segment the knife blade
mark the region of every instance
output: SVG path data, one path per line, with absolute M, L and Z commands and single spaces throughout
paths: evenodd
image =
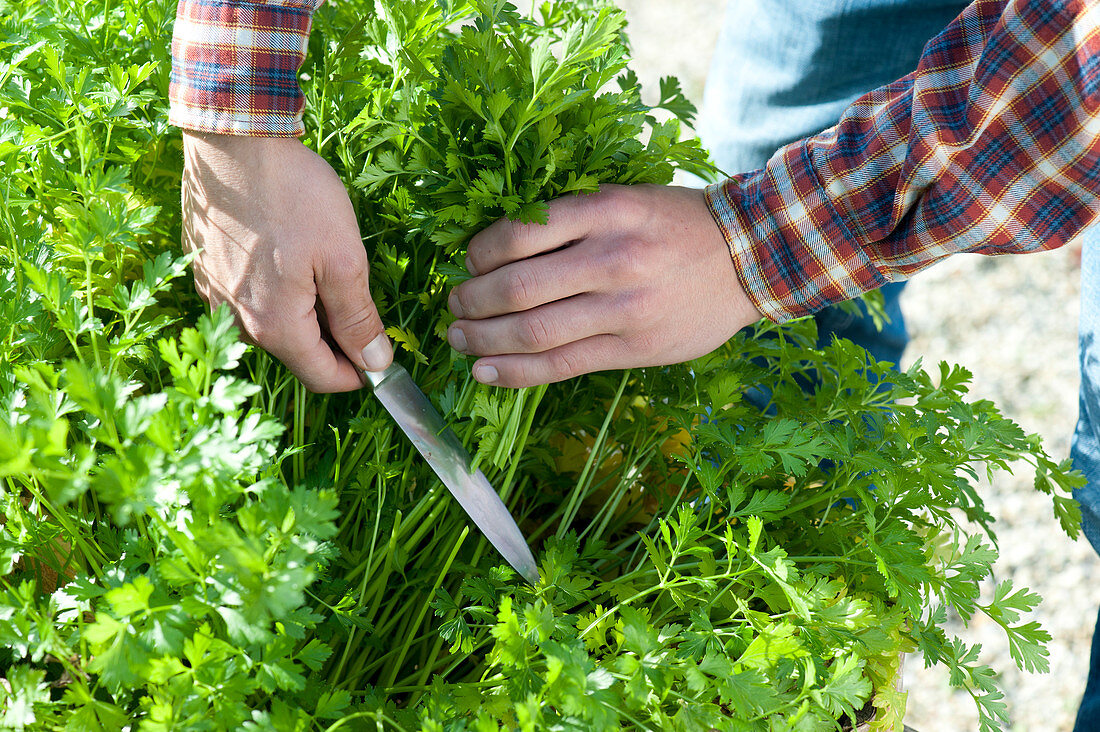
M 531 584 L 537 584 L 539 580 L 537 565 L 524 536 L 502 500 L 481 471 L 472 469 L 472 461 L 461 441 L 449 427 L 424 393 L 415 383 L 406 369 L 395 362 L 381 372 L 363 371 L 373 388 L 375 395 L 457 501 L 490 542 L 512 567 Z

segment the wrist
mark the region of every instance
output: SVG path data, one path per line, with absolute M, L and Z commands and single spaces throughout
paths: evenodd
M 296 138 L 247 136 L 185 130 L 183 134 L 185 161 L 192 165 L 198 158 L 214 169 L 224 165 L 231 165 L 236 168 L 257 171 L 265 165 L 280 159 L 298 148 L 302 148 L 302 143 Z
M 725 243 L 740 288 L 736 295 L 736 307 L 743 313 L 748 324 L 765 317 L 775 322 L 783 322 L 791 317 L 776 310 L 771 300 L 767 282 L 759 270 L 751 266 L 755 262 L 754 253 L 762 244 L 751 239 L 749 235 L 753 230 L 743 218 L 742 213 L 725 194 L 724 187 L 727 183 L 712 184 L 704 189 L 704 198 L 713 222 Z

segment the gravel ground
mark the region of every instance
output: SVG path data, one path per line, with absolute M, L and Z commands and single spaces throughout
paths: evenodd
M 1042 435 L 1049 453 L 1059 458 L 1067 456 L 1076 415 L 1078 383 L 1076 345 L 1079 281 L 1077 248 L 1072 246 L 1059 251 L 1025 256 L 993 258 L 967 255 L 953 258 L 917 276 L 902 298 L 912 337 L 905 365 L 919 359 L 933 368 L 941 359 L 964 366 L 974 373 L 972 396 L 990 399 L 1027 430 Z M 983 493 L 989 511 L 996 517 L 1001 556 L 995 567 L 996 579 L 1012 578 L 1017 586 L 1029 586 L 1046 599 L 1033 615 L 1051 634 L 1049 674 L 1033 675 L 1017 672 L 1002 635 L 993 623 L 975 621 L 968 629 L 954 621 L 952 629 L 968 643 L 982 643 L 984 660 L 1001 672 L 1013 730 L 1036 732 L 1070 730 L 1087 672 L 1089 645 L 1100 596 L 1100 562 L 1085 540 L 1070 541 L 1052 518 L 1049 500 L 1034 491 L 1026 466 L 1015 475 L 999 474 Z M 689 97 L 700 103 L 710 57 L 719 29 L 725 0 L 619 0 L 629 15 L 636 69 L 644 84 L 652 86 L 661 75 L 679 76 Z M 905 683 L 910 695 L 906 722 L 922 732 L 977 730 L 977 719 L 970 696 L 950 689 L 945 671 L 925 669 L 918 656 L 907 662 Z

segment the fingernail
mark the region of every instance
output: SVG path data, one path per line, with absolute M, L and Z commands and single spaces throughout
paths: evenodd
M 470 274 L 476 276 L 472 262 L 469 256 L 465 256 L 465 267 Z
M 485 364 L 475 366 L 473 370 L 473 375 L 476 380 L 485 384 L 492 384 L 496 382 L 499 377 L 497 369 L 490 365 Z
M 383 333 L 378 336 L 367 345 L 362 351 L 362 356 L 366 370 L 374 372 L 381 371 L 388 367 L 393 359 L 393 353 L 392 346 L 387 336 Z
M 456 318 L 464 318 L 464 313 L 456 293 L 452 291 L 448 300 L 449 308 Z
M 466 353 L 468 346 L 466 338 L 462 329 L 455 327 L 451 327 L 448 331 L 448 339 L 451 346 L 457 351 L 461 353 Z

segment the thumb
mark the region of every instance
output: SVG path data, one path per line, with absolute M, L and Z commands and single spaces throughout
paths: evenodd
M 352 363 L 361 369 L 374 372 L 383 370 L 389 366 L 393 359 L 392 345 L 386 335 L 377 309 L 370 296 L 366 255 L 362 250 L 360 256 L 354 257 L 354 261 L 316 273 L 316 286 L 327 318 L 329 332 Z

